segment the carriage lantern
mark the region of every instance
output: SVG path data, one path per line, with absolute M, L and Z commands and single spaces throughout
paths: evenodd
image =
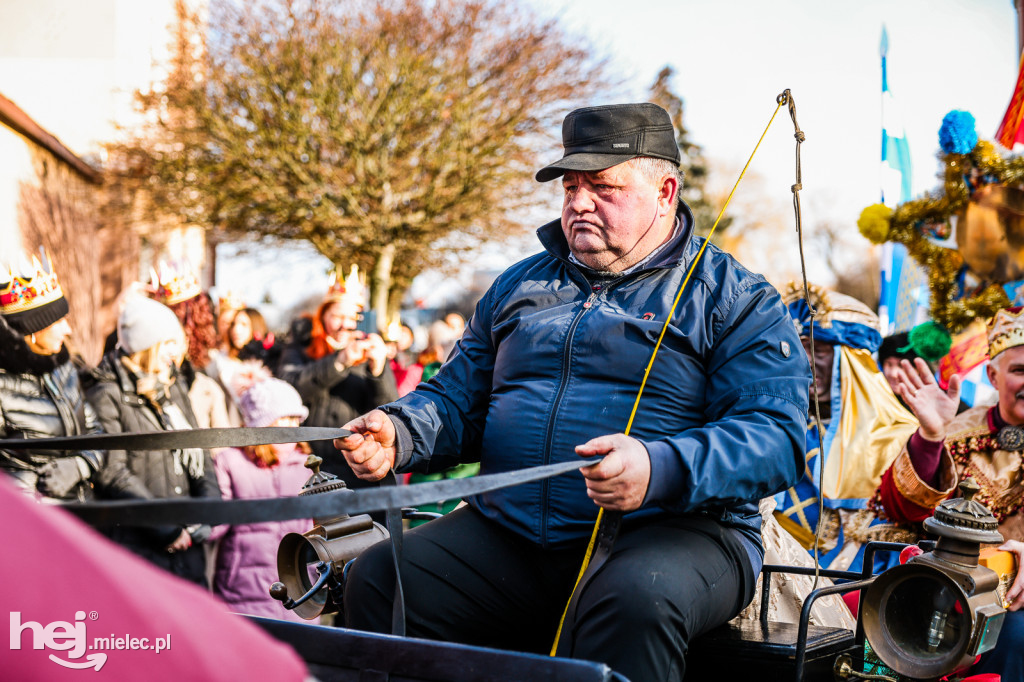
M 959 486 L 963 497 L 945 501 L 937 507 L 932 517 L 924 521 L 925 530 L 939 537 L 934 551 L 911 558 L 907 563 L 884 572 L 865 591 L 863 601 L 863 622 L 867 639 L 882 662 L 898 674 L 917 679 L 934 679 L 972 663 L 975 656 L 994 648 L 1006 614 L 998 593 L 999 577 L 995 572 L 979 563 L 980 544 L 1002 542 L 997 520 L 985 506 L 972 499 L 979 487 L 968 478 Z
M 324 613 L 332 613 L 339 610 L 345 565 L 373 544 L 389 537 L 388 531 L 365 514 L 355 516 L 343 515 L 322 518 L 314 517 L 312 529 L 304 533 L 289 533 L 283 537 L 278 549 L 277 562 L 280 581 L 270 586 L 270 594 L 304 619 L 312 620 Z M 321 458 L 310 454 L 305 464 L 313 472 L 301 491 L 300 496 L 320 494 L 351 494 L 344 482 L 332 474 L 320 471 Z

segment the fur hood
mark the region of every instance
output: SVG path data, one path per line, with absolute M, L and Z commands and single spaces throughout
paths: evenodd
M 62 348 L 60 352 L 54 355 L 41 355 L 34 352 L 30 349 L 23 336 L 11 328 L 0 315 L 0 370 L 15 374 L 26 373 L 36 375 L 42 375 L 52 371 L 69 360 L 70 355 L 66 346 Z

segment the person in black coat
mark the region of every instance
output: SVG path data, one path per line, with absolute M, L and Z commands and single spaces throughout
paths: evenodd
M 180 379 L 177 368 L 185 353 L 184 333 L 174 313 L 164 305 L 138 294 L 128 294 L 118 319 L 118 348 L 106 355 L 94 372 L 86 395 L 105 431 L 112 433 L 191 429 L 198 427 L 184 383 Z M 110 451 L 100 479 L 112 497 L 143 499 L 186 498 L 221 498 L 209 451 L 197 449 Z M 209 525 L 144 528 L 120 526 L 106 530 L 111 537 L 143 557 L 181 577 L 206 586 L 206 559 L 201 545 L 210 534 Z
M 29 272 L 0 271 L 0 438 L 43 438 L 81 435 L 100 431 L 95 415 L 84 399 L 77 368 L 65 344 L 72 331 L 67 319 L 69 307 L 55 273 L 42 267 L 38 260 L 34 260 Z M 94 450 L 62 451 L 36 449 L 32 450 L 0 450 L 0 469 L 13 478 L 20 489 L 37 497 L 59 501 L 86 501 L 93 498 L 93 484 L 106 453 Z
M 277 370 L 277 376 L 295 387 L 309 411 L 305 426 L 338 427 L 377 405 L 392 401 L 398 398 L 396 381 L 388 362 L 387 347 L 379 334 L 363 332 L 357 328 L 364 303 L 362 288 L 354 275 L 347 280 L 334 283 L 307 327 L 300 321 L 293 323 L 292 338 L 282 354 Z M 329 440 L 311 443 L 314 454 L 322 458 L 321 470 L 340 476 L 350 488 L 362 488 L 371 485 L 357 478 L 340 453 Z

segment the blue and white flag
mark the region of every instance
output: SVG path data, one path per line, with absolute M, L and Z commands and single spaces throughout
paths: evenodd
M 907 330 L 928 319 L 928 282 L 924 270 L 909 257 L 904 245 L 896 243 L 886 243 L 881 252 L 881 285 L 879 312 L 883 336 Z M 887 55 L 889 44 L 887 30 L 883 25 L 880 48 L 882 79 L 882 132 L 880 186 L 882 203 L 892 208 L 911 199 L 911 161 L 902 115 L 889 88 L 887 74 Z

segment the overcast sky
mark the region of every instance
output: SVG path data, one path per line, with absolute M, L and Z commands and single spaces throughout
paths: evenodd
M 880 38 L 883 22 L 889 33 L 889 85 L 903 111 L 914 165 L 913 185 L 916 194 L 937 187 L 937 132 L 943 116 L 952 109 L 966 109 L 976 117 L 979 137 L 991 140 L 1006 108 L 1017 76 L 1017 18 L 1012 0 L 861 0 L 855 3 L 824 0 L 640 0 L 544 0 L 565 25 L 605 49 L 633 86 L 632 96 L 641 100 L 663 64 L 676 69 L 675 92 L 685 100 L 685 121 L 695 143 L 702 145 L 708 158 L 742 167 L 775 108 L 775 95 L 790 87 L 796 100 L 800 125 L 808 137 L 803 147 L 803 198 L 812 217 L 855 220 L 862 206 L 878 201 L 878 170 L 880 147 Z M 793 176 L 793 139 L 790 119 L 778 117 L 751 168 L 771 180 L 772 193 L 788 204 Z

